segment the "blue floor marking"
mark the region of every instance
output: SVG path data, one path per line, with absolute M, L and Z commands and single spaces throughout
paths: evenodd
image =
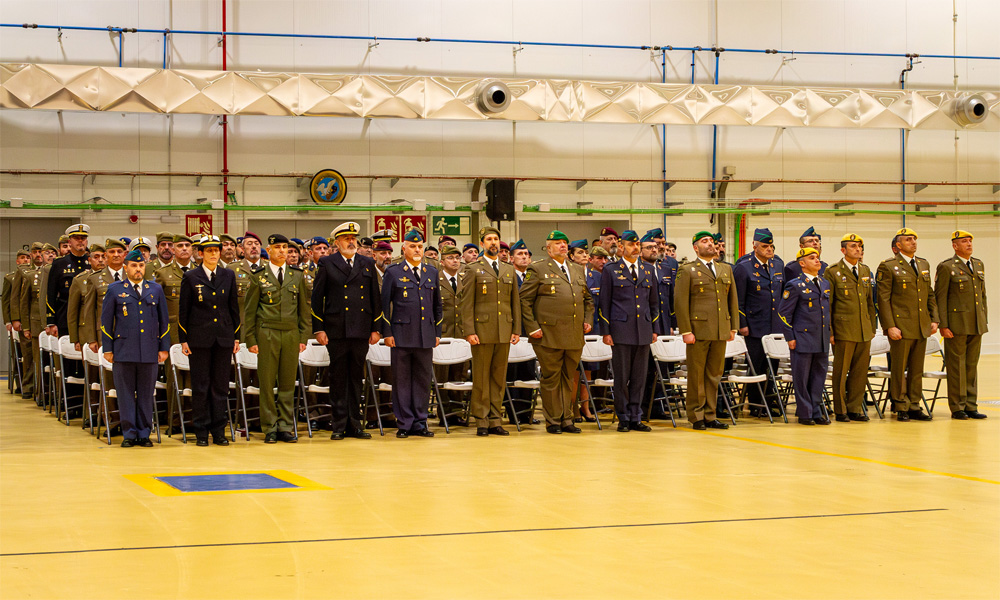
M 298 486 L 265 473 L 200 475 L 190 476 L 161 476 L 155 478 L 183 492 L 233 491 L 238 490 L 279 489 L 297 488 Z

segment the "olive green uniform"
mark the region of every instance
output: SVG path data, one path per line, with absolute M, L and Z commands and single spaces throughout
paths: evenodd
M 977 395 L 977 369 L 983 336 L 988 330 L 988 312 L 984 265 L 982 261 L 973 257 L 967 262 L 956 255 L 939 264 L 936 272 L 935 293 L 940 319 L 939 327 L 948 329 L 953 333 L 953 338 L 944 338 L 944 349 L 949 407 L 953 414 L 957 411 L 978 412 Z
M 439 270 L 439 287 L 443 310 L 442 327 L 442 338 L 464 338 L 460 314 L 458 308 L 458 292 L 462 290 L 461 272 L 455 273 L 455 280 L 457 291 L 452 288 L 450 277 L 444 270 Z M 435 365 L 434 370 L 438 382 L 464 380 L 468 362 L 454 365 Z M 451 402 L 444 410 L 450 413 L 462 404 L 462 392 L 458 391 L 446 392 Z M 379 291 L 381 291 L 381 278 L 378 277 Z
M 870 363 L 870 346 L 878 323 L 875 307 L 872 274 L 868 266 L 857 262 L 857 278 L 851 265 L 843 259 L 837 263 L 828 267 L 823 276 L 829 281 L 831 288 L 832 331 L 834 338 L 833 388 L 834 410 L 837 415 L 862 413 Z
M 281 286 L 268 264 L 251 275 L 244 306 L 243 327 L 247 347 L 258 346 L 258 365 L 257 372 L 260 383 L 260 411 L 261 427 L 264 434 L 293 431 L 294 384 L 296 379 L 300 344 L 305 344 L 311 335 L 312 319 L 302 271 L 297 267 L 284 266 L 283 281 Z M 278 387 L 277 398 L 273 390 Z
M 2 304 L 2 319 L 5 324 L 13 324 L 11 309 L 11 302 L 13 282 L 15 277 L 20 269 L 15 268 L 15 270 L 9 273 L 4 276 L 2 291 L 0 294 L 0 304 Z M 7 374 L 12 381 L 16 381 L 15 373 L 13 372 Z M 13 343 L 19 343 L 16 336 Z M 13 347 L 8 348 L 13 354 Z M 12 339 L 8 336 L 8 340 Z
M 246 294 L 250 285 L 251 277 L 255 269 L 246 259 L 242 259 L 229 264 L 227 267 L 236 274 L 237 293 L 241 318 L 243 318 L 245 305 Z M 267 261 L 260 260 L 257 269 L 268 265 Z
M 890 340 L 890 397 L 896 412 L 919 410 L 922 399 L 924 360 L 927 339 L 932 333 L 931 324 L 938 322 L 937 302 L 932 289 L 929 262 L 922 258 L 915 257 L 916 272 L 901 253 L 895 257 L 885 260 L 879 266 L 876 273 L 878 311 L 883 330 L 887 333 L 890 328 L 897 327 L 903 336 L 900 340 Z
M 714 262 L 715 276 L 702 260 L 696 259 L 679 266 L 675 282 L 674 307 L 678 329 L 682 335 L 692 333 L 695 337 L 695 343 L 686 345 L 686 362 L 688 370 L 686 397 L 686 411 L 689 422 L 716 421 L 718 388 L 724 370 L 727 341 L 739 327 L 739 311 L 737 291 L 732 270 L 728 263 Z
M 184 273 L 192 268 L 197 268 L 192 260 L 186 269 L 181 267 L 176 261 L 172 262 L 158 269 L 155 273 L 155 280 L 162 288 L 166 299 L 169 318 L 171 345 L 179 343 L 179 328 L 178 321 L 181 284 Z
M 70 343 L 77 344 L 81 343 L 79 335 L 79 331 L 85 294 L 89 278 L 93 274 L 93 270 L 88 268 L 78 274 L 72 279 L 68 293 L 67 312 L 67 324 Z
M 575 427 L 573 411 L 577 373 L 584 343 L 584 323 L 593 326 L 594 302 L 587 285 L 583 268 L 567 259 L 563 264 L 568 268 L 571 280 L 567 281 L 555 259 L 546 258 L 530 264 L 520 290 L 521 318 L 525 332 L 529 334 L 541 329 L 542 338 L 528 338 L 535 350 L 541 371 L 540 393 L 547 426 Z
M 23 331 L 31 326 L 29 314 L 21 312 L 21 294 L 24 287 L 30 284 L 30 279 L 37 268 L 29 264 L 19 266 L 13 273 L 10 294 L 10 322 L 20 322 L 22 331 L 18 333 L 17 339 L 21 350 L 22 364 L 22 398 L 33 397 L 35 388 L 35 355 L 30 337 L 24 335 Z M 37 336 L 34 342 L 37 346 Z
M 49 265 L 27 269 L 22 275 L 22 283 L 19 296 L 19 312 L 21 319 L 23 337 L 30 337 L 30 349 L 36 378 L 41 376 L 37 372 L 41 366 L 38 336 L 44 330 L 45 318 L 44 307 L 45 303 L 43 282 L 44 276 L 44 267 Z M 40 405 L 40 399 L 41 385 L 33 387 L 33 392 L 36 402 Z
M 512 334 L 521 334 L 521 311 L 519 291 L 513 267 L 497 259 L 498 273 L 494 269 L 485 255 L 474 262 L 468 264 L 459 276 L 462 282 L 458 295 L 459 312 L 462 320 L 462 328 L 466 336 L 474 334 L 479 337 L 479 344 L 472 346 L 473 387 L 470 412 L 475 419 L 478 428 L 501 426 L 501 410 L 506 388 L 506 372 Z M 445 286 L 451 291 L 450 282 Z

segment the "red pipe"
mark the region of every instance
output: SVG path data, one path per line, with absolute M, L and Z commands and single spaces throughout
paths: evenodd
M 228 158 L 228 115 L 223 115 L 222 120 L 222 140 L 223 146 L 222 155 L 222 166 L 224 199 L 224 204 L 228 204 L 229 197 Z M 226 9 L 227 5 L 226 0 L 222 0 L 222 70 L 227 71 L 227 49 L 226 26 L 227 20 Z M 223 215 L 224 219 L 224 233 L 229 233 L 228 211 L 224 211 Z

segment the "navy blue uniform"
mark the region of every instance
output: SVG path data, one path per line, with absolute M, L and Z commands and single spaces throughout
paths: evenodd
M 614 262 L 606 265 L 602 273 L 598 310 L 598 334 L 611 336 L 614 343 L 612 350 L 612 369 L 614 373 L 614 393 L 615 407 L 619 420 L 624 424 L 641 422 L 641 403 L 644 395 L 650 348 L 654 335 L 663 332 L 659 309 L 660 301 L 657 282 L 653 270 L 639 259 L 631 267 L 622 257 Z M 633 279 L 632 267 L 636 274 Z
M 149 438 L 159 351 L 169 351 L 169 318 L 165 297 L 159 283 L 144 281 L 135 286 L 128 280 L 113 283 L 108 287 L 102 306 L 101 326 L 103 353 L 113 353 L 113 372 L 123 434 L 126 439 L 132 440 Z
M 416 432 L 427 429 L 426 423 L 431 382 L 433 349 L 442 333 L 443 307 L 438 286 L 438 270 L 426 263 L 420 263 L 419 279 L 405 260 L 388 267 L 383 277 L 382 292 L 382 336 L 394 338 L 395 346 L 391 351 L 392 370 L 394 375 L 392 394 L 393 408 L 399 430 Z
M 811 281 L 804 275 L 787 283 L 778 311 L 786 340 L 796 342 L 796 347 L 791 352 L 791 363 L 796 402 L 796 416 L 802 419 L 817 419 L 822 417 L 821 409 L 822 395 L 827 374 L 831 332 L 830 285 L 824 277 L 817 277 Z
M 181 282 L 178 318 L 178 342 L 188 344 L 190 355 L 191 396 L 193 431 L 198 439 L 207 439 L 210 432 L 217 441 L 224 437 L 229 414 L 228 397 L 234 345 L 239 338 L 241 320 L 235 272 L 217 265 L 214 282 L 201 266 L 184 272 Z
M 784 266 L 783 274 L 785 283 L 787 286 L 795 279 L 803 275 L 802 270 L 797 260 L 793 260 Z M 822 261 L 819 272 L 819 277 L 823 277 L 828 264 Z
M 749 356 L 756 374 L 767 374 L 767 357 L 761 341 L 764 336 L 782 332 L 782 324 L 778 315 L 778 308 L 784 286 L 783 262 L 778 256 L 766 261 L 761 261 L 753 252 L 737 260 L 734 272 L 739 308 L 740 328 L 748 328 L 749 332 L 745 339 Z M 763 405 L 760 386 L 749 386 L 750 403 L 757 405 Z M 772 397 L 776 397 L 776 390 L 772 379 L 767 381 L 767 394 Z M 772 367 L 776 370 L 778 361 L 773 361 Z
M 328 338 L 327 348 L 330 358 L 330 365 L 327 371 L 330 390 L 333 434 L 364 432 L 360 402 L 365 363 L 371 334 L 380 330 L 382 309 L 378 278 L 374 260 L 356 253 L 350 266 L 341 253 L 321 258 L 316 268 L 312 294 L 312 310 L 313 332 L 324 331 Z
M 79 256 L 70 253 L 54 260 L 49 273 L 46 294 L 46 325 L 56 325 L 58 329 L 58 336 L 68 335 L 67 312 L 68 307 L 69 291 L 73 278 L 90 267 L 86 254 Z

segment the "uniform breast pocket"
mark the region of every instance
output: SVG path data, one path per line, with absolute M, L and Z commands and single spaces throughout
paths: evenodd
M 167 286 L 165 292 L 166 290 L 166 296 L 170 298 L 179 298 L 180 286 Z

